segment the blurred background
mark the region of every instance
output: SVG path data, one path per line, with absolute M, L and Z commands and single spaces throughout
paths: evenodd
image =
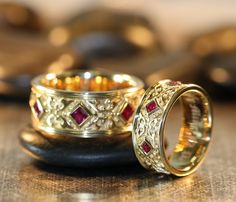
M 168 78 L 185 82 L 193 82 L 204 86 L 215 100 L 233 100 L 236 96 L 236 22 L 235 1 L 229 0 L 223 2 L 214 0 L 196 1 L 189 1 L 181 0 L 177 2 L 169 0 L 161 1 L 128 0 L 113 1 L 103 0 L 63 0 L 59 2 L 43 0 L 39 1 L 19 0 L 4 1 L 0 0 L 0 92 L 2 99 L 17 98 L 27 100 L 29 94 L 30 80 L 36 75 L 47 72 L 58 72 L 68 69 L 102 69 L 133 74 L 142 78 L 148 86 L 161 79 Z

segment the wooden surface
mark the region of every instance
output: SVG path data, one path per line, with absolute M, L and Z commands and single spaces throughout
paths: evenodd
M 143 169 L 138 165 L 123 167 L 91 169 L 77 169 L 53 167 L 35 163 L 26 154 L 21 151 L 17 137 L 19 132 L 29 121 L 29 110 L 24 104 L 4 103 L 0 103 L 0 201 L 8 202 L 9 201 L 51 202 L 58 201 L 130 201 L 174 201 L 185 201 L 189 202 L 194 201 L 217 201 L 221 202 L 232 201 L 236 201 L 236 103 L 214 104 L 215 117 L 213 134 L 214 138 L 207 159 L 197 172 L 188 177 L 178 178 L 163 176 L 151 173 Z

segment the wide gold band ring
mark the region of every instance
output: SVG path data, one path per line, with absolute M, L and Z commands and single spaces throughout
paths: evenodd
M 178 176 L 185 176 L 195 171 L 202 162 L 205 156 L 211 139 L 212 119 L 212 107 L 208 96 L 204 89 L 199 86 L 192 84 L 181 84 L 183 83 L 167 80 L 163 80 L 148 89 L 143 97 L 135 115 L 134 119 L 132 136 L 135 153 L 139 161 L 145 168 L 162 173 L 171 174 Z M 172 108 L 177 101 L 179 100 L 183 107 L 183 118 L 178 141 L 173 152 L 168 157 L 164 144 L 164 135 L 167 117 Z
M 39 76 L 33 79 L 30 101 L 30 105 L 32 112 L 32 124 L 35 130 L 47 135 L 72 135 L 82 137 L 94 137 L 106 135 L 111 135 L 124 133 L 132 130 L 132 125 L 133 115 L 144 91 L 143 89 L 144 85 L 142 81 L 136 77 L 124 74 L 102 72 L 90 71 L 70 71 L 59 74 L 48 74 Z

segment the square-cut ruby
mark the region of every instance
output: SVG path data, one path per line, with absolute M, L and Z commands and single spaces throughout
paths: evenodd
M 134 112 L 133 108 L 129 105 L 131 104 L 127 104 L 125 108 L 123 110 L 121 114 L 122 118 L 123 117 L 127 122 L 133 114 Z
M 42 114 L 43 110 L 41 105 L 40 104 L 38 100 L 34 103 L 33 107 L 34 109 L 34 110 L 38 117 Z
M 156 101 L 152 100 L 154 101 L 149 102 L 146 106 L 146 109 L 148 113 L 150 113 L 157 109 L 157 105 Z
M 71 115 L 76 122 L 76 123 L 80 125 L 87 119 L 88 115 L 88 114 L 82 107 L 78 107 L 75 111 L 71 113 Z
M 152 149 L 150 144 L 148 142 L 144 141 L 141 145 L 141 147 L 145 153 L 149 153 L 151 150 Z

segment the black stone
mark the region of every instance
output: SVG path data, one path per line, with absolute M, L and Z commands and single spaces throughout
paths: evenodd
M 57 136 L 47 137 L 36 131 L 31 127 L 26 127 L 19 135 L 20 143 L 26 153 L 35 159 L 48 164 L 70 167 L 100 167 L 107 166 L 126 165 L 131 164 L 138 163 L 133 150 L 132 139 L 130 133 L 118 135 L 112 137 L 92 138 L 84 138 L 65 136 Z

